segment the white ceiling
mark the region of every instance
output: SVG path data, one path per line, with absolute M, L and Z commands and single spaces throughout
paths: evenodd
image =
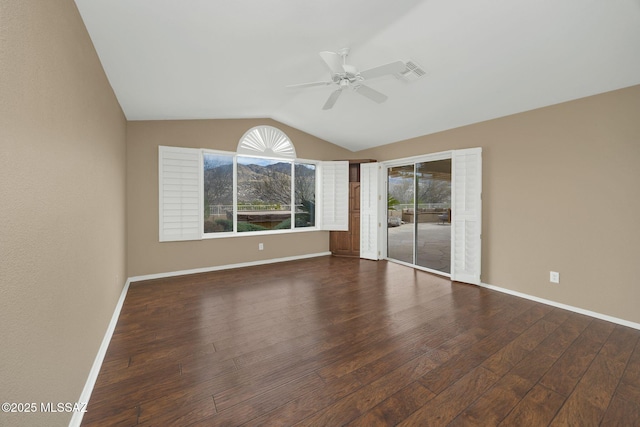
M 351 150 L 355 151 L 629 86 L 640 84 L 640 0 L 226 0 L 75 0 L 111 84 L 128 120 L 231 118 L 271 118 Z M 352 48 L 347 62 L 361 70 L 398 60 L 412 60 L 428 71 L 426 76 L 409 84 L 390 75 L 366 82 L 369 86 L 390 96 L 384 104 L 377 104 L 353 92 L 344 93 L 331 111 L 321 109 L 334 86 L 292 89 L 285 85 L 329 79 L 329 74 L 317 52 L 336 51 L 344 47 Z

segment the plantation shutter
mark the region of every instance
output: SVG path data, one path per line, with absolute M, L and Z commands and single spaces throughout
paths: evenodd
M 379 179 L 378 172 L 380 167 L 378 163 L 362 163 L 360 166 L 360 183 L 361 187 L 360 196 L 360 257 L 367 259 L 378 260 L 378 236 L 379 232 L 378 211 L 378 185 Z
M 200 150 L 174 147 L 159 146 L 159 241 L 199 240 L 202 236 L 202 224 L 203 212 L 201 207 L 200 178 L 202 170 L 200 158 Z
M 342 231 L 348 230 L 349 224 L 349 176 L 349 161 L 325 161 L 320 164 L 321 175 L 320 179 L 321 209 L 321 229 L 325 230 Z
M 481 256 L 481 192 L 482 186 L 481 147 L 472 149 L 456 150 L 452 151 L 452 174 L 453 178 L 452 193 L 452 246 L 451 250 L 452 260 L 452 280 L 474 284 L 480 284 Z

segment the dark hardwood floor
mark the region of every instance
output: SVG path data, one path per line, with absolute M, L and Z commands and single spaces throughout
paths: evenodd
M 581 426 L 640 426 L 640 331 L 478 287 L 457 283 L 400 265 L 349 258 L 323 257 L 292 262 L 134 283 L 130 287 L 123 309 L 83 420 L 84 426 L 142 426 L 295 425 L 322 426 L 430 425 Z

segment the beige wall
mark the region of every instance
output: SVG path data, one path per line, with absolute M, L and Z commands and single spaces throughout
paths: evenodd
M 640 183 L 640 86 L 596 96 L 356 153 L 352 153 L 271 120 L 218 120 L 126 123 L 72 0 L 0 0 L 0 264 L 0 402 L 73 402 L 78 400 L 126 277 L 328 251 L 328 232 L 318 232 L 165 243 L 158 243 L 157 145 L 169 145 L 234 150 L 241 135 L 254 124 L 275 124 L 290 136 L 301 158 L 324 160 L 344 158 L 374 158 L 382 160 L 480 145 L 484 149 L 483 282 L 640 323 L 639 251 Z M 0 425 L 67 425 L 70 414 L 32 414 L 20 416 L 0 413 Z M 561 272 L 561 284 L 548 283 L 549 269 Z M 266 243 L 264 252 L 257 251 L 258 241 Z
M 346 158 L 353 153 L 300 131 L 268 119 L 257 120 L 235 119 L 231 120 L 153 121 L 130 121 L 127 126 L 127 232 L 128 273 L 129 277 L 201 268 L 325 252 L 329 250 L 328 232 L 308 232 L 209 239 L 198 241 L 176 242 L 158 242 L 158 145 L 214 149 L 235 152 L 240 138 L 251 127 L 264 124 L 278 127 L 292 140 L 298 158 L 318 160 L 333 160 Z M 258 251 L 258 242 L 264 243 L 264 251 Z
M 640 324 L 640 222 L 640 85 L 630 88 L 599 95 L 359 152 L 359 156 L 386 160 L 453 149 L 479 146 L 483 148 L 483 209 L 482 282 L 635 322 Z M 549 270 L 560 272 L 560 285 L 549 284 Z
M 74 402 L 78 400 L 125 281 L 125 186 L 126 122 L 72 0 L 0 0 L 0 355 L 0 402 Z M 8 414 L 0 412 L 0 425 L 67 425 L 72 414 Z
M 483 150 L 483 247 L 482 282 L 634 322 L 640 323 L 640 288 L 636 285 L 640 272 L 637 244 L 640 240 L 640 227 L 635 223 L 640 215 L 640 198 L 635 197 L 640 187 L 640 123 L 637 119 L 640 109 L 640 85 L 625 89 L 358 152 L 352 153 L 271 120 L 217 120 L 128 123 L 127 191 L 128 211 L 128 275 L 133 276 L 229 264 L 328 251 L 328 235 L 322 232 L 163 243 L 158 243 L 157 186 L 157 145 L 213 148 L 234 152 L 238 140 L 247 129 L 258 124 L 270 124 L 281 128 L 290 136 L 301 158 L 325 160 L 343 158 L 372 158 L 381 161 L 454 149 L 481 146 Z M 561 272 L 561 284 L 549 284 L 550 270 Z M 257 251 L 257 242 L 265 242 L 265 252 Z

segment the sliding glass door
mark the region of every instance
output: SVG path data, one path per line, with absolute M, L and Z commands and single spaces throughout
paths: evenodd
M 361 175 L 363 189 L 362 206 L 366 206 L 361 236 L 362 246 L 367 248 L 365 259 L 386 259 L 449 277 L 454 281 L 476 284 L 481 284 L 482 178 L 482 148 L 476 147 L 387 161 L 365 168 Z
M 412 264 L 414 263 L 414 253 L 415 231 L 408 217 L 411 213 L 413 208 L 415 184 L 415 169 L 413 164 L 388 168 L 387 173 L 388 201 L 387 256 L 392 259 Z
M 387 258 L 449 275 L 451 271 L 451 182 L 452 170 L 450 158 L 429 161 L 415 162 L 387 168 Z
M 451 201 L 451 159 L 416 163 L 416 203 L 417 201 L 415 220 L 416 237 L 415 245 L 416 249 L 415 264 L 422 267 L 450 274 L 451 268 L 451 228 L 450 223 Z

